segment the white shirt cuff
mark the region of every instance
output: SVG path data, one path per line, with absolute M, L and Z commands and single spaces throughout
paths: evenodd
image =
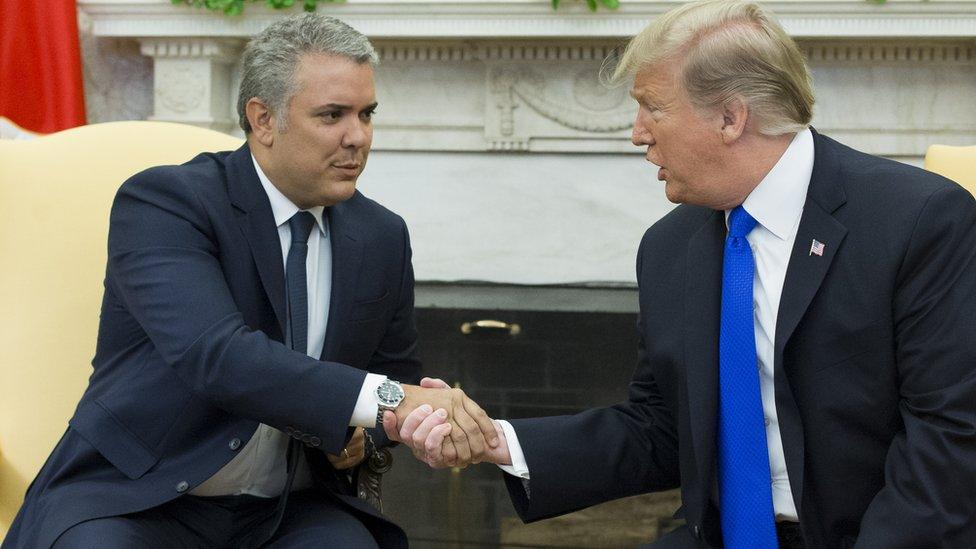
M 513 476 L 527 480 L 530 478 L 528 466 L 516 434 L 514 429 L 508 421 L 504 420 L 496 420 L 502 428 L 510 454 L 512 465 L 498 465 L 503 471 Z
M 376 426 L 376 419 L 379 408 L 377 398 L 375 394 L 376 388 L 387 379 L 387 376 L 371 373 L 367 373 L 362 386 L 349 423 L 350 426 L 359 427 L 372 428 Z

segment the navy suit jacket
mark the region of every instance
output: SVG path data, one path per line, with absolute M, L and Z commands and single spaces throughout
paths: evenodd
M 808 547 L 918 548 L 933 547 L 972 548 L 976 540 L 976 204 L 970 194 L 945 178 L 902 164 L 863 154 L 815 133 L 815 161 L 808 194 L 785 279 L 775 336 L 774 372 L 776 403 L 790 483 Z M 636 263 L 640 299 L 638 364 L 626 403 L 569 416 L 512 421 L 531 471 L 529 498 L 518 481 L 506 475 L 515 508 L 524 520 L 542 519 L 620 497 L 681 486 L 685 527 L 659 541 L 654 547 L 719 547 L 721 542 L 716 473 L 717 372 L 722 260 L 726 229 L 723 212 L 681 205 L 645 232 Z M 809 254 L 813 238 L 827 245 L 822 256 Z
M 105 286 L 93 374 L 66 432 L 32 484 L 4 546 L 48 547 L 66 528 L 89 519 L 135 512 L 163 504 L 200 485 L 231 460 L 262 423 L 303 436 L 315 477 L 340 505 L 361 518 L 384 546 L 406 545 L 404 532 L 338 485 L 323 452 L 339 454 L 351 433 L 348 422 L 367 370 L 416 384 L 419 377 L 413 309 L 413 277 L 409 239 L 403 219 L 358 193 L 348 200 L 327 209 L 333 256 L 332 295 L 325 343 L 320 361 L 284 346 L 286 296 L 281 248 L 270 204 L 255 171 L 247 144 L 236 151 L 200 155 L 184 165 L 151 168 L 128 179 L 118 192 L 111 213 Z

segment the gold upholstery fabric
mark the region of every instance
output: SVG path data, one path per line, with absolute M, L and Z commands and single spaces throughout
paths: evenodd
M 955 181 L 971 192 L 976 196 L 976 146 L 961 146 L 931 145 L 926 153 L 924 166 L 927 170 L 937 173 Z
M 0 140 L 0 305 L 4 314 L 0 315 L 0 540 L 4 536 L 23 499 L 23 493 L 64 431 L 91 371 L 90 362 L 94 353 L 105 264 L 109 210 L 116 190 L 132 174 L 155 165 L 183 163 L 200 152 L 236 149 L 242 140 L 222 133 L 192 126 L 159 122 L 129 121 L 79 127 L 29 141 Z

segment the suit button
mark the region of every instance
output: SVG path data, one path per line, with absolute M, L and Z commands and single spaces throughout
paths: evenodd
M 692 526 L 692 532 L 693 536 L 697 539 L 701 539 L 701 531 L 700 526 L 696 524 Z
M 312 436 L 309 443 L 312 447 L 319 447 L 321 443 L 321 439 L 319 437 L 313 436 Z
M 180 481 L 175 487 L 177 492 L 182 493 L 187 491 L 189 487 L 189 485 L 187 481 Z
M 311 440 L 311 436 L 307 434 L 303 434 L 301 437 L 301 441 L 306 444 L 310 444 Z
M 228 446 L 230 450 L 234 451 L 238 450 L 241 446 L 241 440 L 238 438 L 234 438 L 229 442 Z

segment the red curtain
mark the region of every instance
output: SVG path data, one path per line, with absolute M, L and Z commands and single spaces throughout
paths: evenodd
M 85 112 L 75 0 L 0 0 L 0 115 L 9 119 L 19 126 L 32 132 L 49 133 L 85 124 Z

